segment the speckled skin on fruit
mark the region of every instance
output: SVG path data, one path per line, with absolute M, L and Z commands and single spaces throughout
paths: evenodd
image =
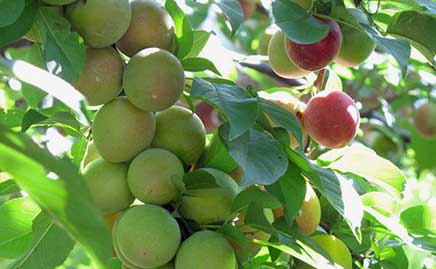
M 303 121 L 305 129 L 312 138 L 321 145 L 330 148 L 340 148 L 349 144 L 356 135 L 359 128 L 360 120 L 360 115 L 355 103 L 347 94 L 339 91 L 324 91 L 310 99 L 303 116 Z
M 148 149 L 136 156 L 129 166 L 128 175 L 128 184 L 131 191 L 136 198 L 147 204 L 165 205 L 175 199 L 178 194 L 177 186 L 183 185 L 184 168 L 181 161 L 176 156 L 170 152 L 162 149 L 152 148 L 154 149 Z
M 73 3 L 78 0 L 42 0 L 42 2 L 52 5 L 67 5 Z
M 93 140 L 99 153 L 105 160 L 116 163 L 130 161 L 138 154 L 150 146 L 155 132 L 156 123 L 153 115 L 149 112 L 145 112 L 137 108 L 133 105 L 124 97 L 119 97 L 104 105 L 96 114 L 92 127 Z
M 207 224 L 226 221 L 225 220 L 229 217 L 232 212 L 232 207 L 233 201 L 239 192 L 239 187 L 235 181 L 228 175 L 218 170 L 210 168 L 203 169 L 212 175 L 215 179 L 218 187 L 211 187 L 191 189 L 186 191 L 181 198 L 181 203 L 179 209 L 180 213 L 184 218 L 192 220 L 200 224 Z
M 415 113 L 413 120 L 415 126 L 418 133 L 425 138 L 429 139 L 433 139 L 436 138 L 436 103 L 426 103 L 418 108 Z
M 171 53 L 165 50 L 157 48 L 149 48 L 141 51 L 131 58 L 125 69 L 123 77 L 123 85 L 127 96 L 132 103 L 139 108 L 145 111 L 155 112 L 167 109 L 174 105 L 181 96 L 183 92 L 185 80 L 184 71 L 180 61 Z
M 167 150 L 173 153 L 186 164 L 193 164 L 199 159 L 205 148 L 206 140 L 206 132 L 203 124 L 198 116 L 188 109 L 178 106 L 174 106 L 166 110 L 156 114 L 156 132 L 152 144 L 153 147 L 162 148 Z
M 176 269 L 236 269 L 237 267 L 236 257 L 232 248 L 225 238 L 221 234 L 211 231 L 201 231 L 190 236 L 187 240 L 183 242 L 176 256 Z
M 268 48 L 268 52 L 269 62 L 274 72 L 279 76 L 286 78 L 300 78 L 312 72 L 305 70 L 301 69 L 294 64 L 288 56 L 285 45 L 285 36 L 281 31 L 277 31 L 271 39 Z
M 94 106 L 103 104 L 110 101 L 120 94 L 122 86 L 122 79 L 124 68 L 123 62 L 118 52 L 111 47 L 97 49 L 87 48 L 86 53 L 86 61 L 80 77 L 78 81 L 73 82 L 73 86 L 85 96 L 88 104 Z
M 78 32 L 84 39 L 87 45 L 94 48 L 102 48 L 110 46 L 119 40 L 127 30 L 129 26 L 131 18 L 131 8 L 128 0 L 80 0 L 68 6 L 66 12 L 67 18 L 70 20 L 73 30 Z
M 130 25 L 127 31 L 123 36 L 116 44 L 117 48 L 125 54 L 131 57 L 143 49 L 147 48 L 156 47 L 170 51 L 172 50 L 175 36 L 174 28 L 174 24 L 169 14 L 164 7 L 154 0 L 134 0 L 129 2 L 132 8 L 132 16 Z
M 286 46 L 288 54 L 292 62 L 300 68 L 305 70 L 316 71 L 324 68 L 332 62 L 339 52 L 342 41 L 342 35 L 338 24 L 332 20 L 321 18 L 317 18 L 322 22 L 328 24 L 331 28 L 327 36 L 318 42 L 311 44 L 298 44 L 288 39 L 286 41 Z
M 127 174 L 128 168 L 126 164 L 120 164 L 110 163 L 100 158 L 88 164 L 83 174 L 92 197 L 98 209 L 104 214 L 109 214 L 120 211 L 131 205 L 134 200 L 134 198 L 127 185 Z
M 181 238 L 181 233 L 177 222 L 168 211 L 158 206 L 152 205 L 139 205 L 129 209 L 120 216 L 114 225 L 112 234 L 115 251 L 123 264 L 130 268 L 153 268 L 165 265 L 174 257 L 180 244 Z

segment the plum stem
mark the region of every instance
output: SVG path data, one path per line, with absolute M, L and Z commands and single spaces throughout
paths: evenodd
M 321 69 L 319 72 L 317 77 L 315 81 L 314 80 L 314 85 L 316 88 L 316 92 L 320 92 L 320 91 L 324 90 L 325 86 L 325 69 Z

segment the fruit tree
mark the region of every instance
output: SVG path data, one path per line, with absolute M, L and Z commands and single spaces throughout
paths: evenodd
M 353 269 L 436 269 L 436 0 L 23 0 L 0 0 L 0 269 Z

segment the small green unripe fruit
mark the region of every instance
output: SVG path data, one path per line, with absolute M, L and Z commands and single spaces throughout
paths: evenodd
M 343 24 L 340 24 L 340 27 L 342 35 L 342 44 L 339 53 L 336 57 L 334 61 L 345 67 L 350 67 L 359 65 L 367 59 L 375 49 L 375 42 L 364 32 Z
M 373 208 L 380 213 L 388 217 L 389 217 L 395 212 L 397 207 L 397 203 L 394 198 L 387 194 L 382 192 L 369 192 L 362 195 L 361 198 L 363 205 L 368 206 Z
M 122 79 L 124 67 L 122 59 L 116 50 L 111 47 L 97 49 L 87 48 L 86 53 L 86 60 L 84 68 L 78 81 L 73 83 L 73 86 L 85 96 L 89 104 L 93 106 L 103 104 L 110 101 L 120 94 L 122 86 Z
M 288 56 L 285 45 L 285 38 L 282 32 L 278 31 L 271 39 L 269 44 L 268 49 L 269 62 L 274 72 L 279 76 L 286 78 L 297 78 L 302 77 L 310 73 L 310 71 L 303 70 L 298 67 L 292 62 Z
M 436 103 L 431 103 L 429 102 L 419 107 L 416 111 L 413 120 L 415 126 L 418 133 L 425 138 L 430 139 L 436 138 Z
M 345 244 L 339 239 L 332 235 L 323 234 L 321 235 L 317 235 L 312 237 L 331 257 L 336 264 L 340 265 L 344 269 L 352 269 L 352 258 L 349 250 Z
M 168 211 L 158 206 L 152 205 L 139 205 L 131 208 L 121 215 L 115 224 L 112 233 L 114 248 L 118 256 L 123 264 L 130 268 L 153 268 L 165 265 L 175 256 L 181 240 L 181 233 L 177 222 Z
M 372 143 L 372 149 L 380 156 L 386 159 L 393 160 L 398 153 L 399 149 L 397 145 L 390 137 L 383 133 L 378 132 L 375 137 Z
M 212 187 L 189 189 L 184 193 L 181 200 L 181 204 L 179 209 L 180 213 L 184 218 L 192 220 L 200 224 L 205 224 L 221 222 L 225 221 L 232 214 L 232 203 L 239 191 L 239 187 L 235 181 L 228 175 L 218 170 L 210 168 L 202 169 L 202 170 L 206 171 L 214 177 L 217 185 L 216 187 Z
M 199 159 L 205 147 L 206 139 L 206 132 L 203 124 L 198 116 L 186 108 L 175 106 L 156 114 L 156 132 L 152 144 L 153 147 L 162 148 L 167 150 L 173 153 L 186 164 L 193 164 Z
M 173 47 L 174 39 L 174 24 L 168 12 L 159 3 L 154 0 L 134 0 L 130 2 L 132 10 L 132 16 L 130 25 L 127 31 L 121 39 L 116 44 L 118 49 L 128 56 L 132 56 L 143 49 L 148 48 L 155 47 L 171 51 Z
M 154 112 L 164 110 L 175 104 L 180 97 L 184 88 L 185 78 L 183 68 L 179 60 L 169 52 L 165 50 L 157 48 L 149 48 L 141 51 L 131 58 L 125 69 L 123 80 L 124 89 L 129 99 L 134 105 L 143 110 Z
M 102 48 L 110 46 L 119 40 L 127 30 L 129 26 L 131 18 L 131 8 L 128 0 L 80 0 L 75 3 L 67 7 L 66 14 L 71 23 L 73 30 L 78 32 L 84 39 L 87 45 L 94 48 Z
M 42 0 L 42 2 L 52 5 L 67 5 L 72 3 L 78 0 Z
M 138 199 L 147 204 L 165 205 L 175 199 L 178 194 L 177 189 L 177 185 L 182 185 L 183 183 L 184 168 L 181 162 L 175 155 L 168 151 L 155 148 L 157 149 L 149 149 L 136 156 L 129 166 L 128 177 L 128 185 L 134 196 Z
M 301 209 L 301 214 L 295 217 L 295 220 L 299 228 L 309 235 L 313 233 L 319 225 L 321 217 L 321 209 L 319 200 L 315 192 L 308 181 L 306 184 L 306 192 L 304 200 Z
M 165 265 L 157 267 L 151 268 L 152 269 L 172 269 L 176 268 L 174 266 L 174 264 L 168 264 L 166 265 Z M 137 268 L 141 269 L 142 268 L 136 267 L 129 267 L 123 264 L 122 267 L 122 269 L 139 269 Z
M 177 254 L 175 264 L 177 269 L 237 269 L 237 264 L 236 258 L 232 248 L 225 238 L 221 234 L 210 231 L 201 231 L 190 236 L 187 240 L 183 242 Z
M 149 112 L 142 111 L 133 105 L 124 97 L 119 97 L 104 105 L 97 113 L 92 126 L 93 138 L 96 147 L 101 156 L 106 160 L 115 163 L 129 161 L 151 144 L 155 131 L 156 124 L 153 115 Z
M 257 50 L 257 54 L 260 55 L 267 55 L 268 53 L 268 47 L 271 39 L 273 35 L 269 32 L 264 32 L 261 36 L 259 40 L 259 44 Z
M 87 146 L 86 150 L 82 163 L 82 168 L 84 168 L 93 161 L 101 157 L 97 150 L 93 141 L 90 141 Z
M 135 200 L 127 185 L 127 175 L 128 167 L 124 164 L 117 164 L 108 162 L 100 158 L 92 162 L 85 168 L 84 177 L 93 199 L 99 210 L 104 214 L 109 214 L 120 211 L 128 207 Z

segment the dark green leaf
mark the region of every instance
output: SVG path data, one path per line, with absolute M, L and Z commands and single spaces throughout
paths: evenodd
M 274 236 L 278 236 L 277 232 L 265 215 L 264 211 L 264 207 L 261 202 L 255 201 L 249 204 L 247 209 L 246 212 L 244 223 L 245 224 L 257 229 L 261 230 L 273 235 Z
M 233 202 L 233 211 L 240 211 L 247 208 L 252 202 L 257 202 L 265 208 L 269 208 L 274 209 L 279 207 L 280 203 L 274 196 L 267 192 L 262 190 L 255 186 L 252 186 L 240 192 L 237 196 Z
M 218 187 L 218 185 L 216 181 L 214 176 L 210 173 L 209 173 L 207 169 L 198 169 L 184 175 L 183 180 L 186 189 L 190 190 L 191 189 L 196 189 L 209 188 Z
M 12 179 L 8 179 L 10 180 L 5 180 L 7 181 L 0 182 L 0 196 L 4 195 L 8 195 L 16 193 L 20 191 L 19 187 L 16 184 Z
M 186 58 L 181 61 L 183 67 L 185 71 L 194 72 L 200 72 L 208 70 L 213 72 L 218 75 L 221 75 L 217 68 L 215 67 L 214 63 L 209 60 L 205 58 L 195 57 L 197 58 Z
M 406 39 L 425 56 L 430 63 L 434 64 L 434 57 L 436 53 L 436 34 L 429 34 L 425 29 L 436 29 L 436 17 L 433 15 L 426 14 L 411 10 L 396 13 L 392 18 L 388 26 L 387 31 L 391 35 L 404 38 Z
M 194 31 L 193 29 L 193 43 L 192 47 L 186 58 L 190 58 L 197 57 L 203 49 L 205 46 L 208 40 L 209 40 L 210 34 L 209 32 L 202 30 L 195 29 Z
M 39 123 L 49 118 L 48 116 L 44 115 L 37 111 L 33 109 L 29 109 L 26 113 L 23 118 L 22 123 L 21 131 L 24 132 L 28 130 L 32 125 Z
M 233 244 L 238 246 L 238 248 L 237 257 L 240 263 L 244 264 L 245 263 L 249 260 L 251 254 L 248 240 L 244 233 L 238 228 L 230 224 L 225 224 L 218 230 Z
M 380 264 L 382 265 L 382 269 L 383 268 L 408 269 L 409 267 L 408 257 L 407 257 L 405 252 L 402 246 L 397 246 L 393 247 L 384 247 L 380 253 L 380 260 L 381 258 Z
M 107 225 L 92 201 L 90 195 L 83 178 L 72 164 L 65 160 L 56 159 L 47 151 L 42 149 L 23 133 L 15 133 L 0 125 L 0 169 L 11 175 L 22 190 L 26 191 L 31 198 L 75 239 L 79 242 L 94 260 L 99 268 L 105 268 L 111 256 L 111 240 Z M 48 177 L 48 171 L 60 178 L 54 181 Z
M 22 13 L 25 7 L 25 0 L 0 0 L 0 27 L 4 27 L 16 22 Z
M 202 156 L 199 164 L 201 168 L 202 167 L 208 167 L 217 169 L 222 171 L 226 173 L 230 173 L 233 170 L 238 167 L 238 165 L 229 154 L 220 137 L 217 130 L 213 136 Z
M 15 269 L 31 269 L 38 268 L 51 269 L 62 264 L 68 256 L 74 245 L 74 241 L 70 238 L 66 232 L 56 225 L 54 223 L 45 213 L 40 213 L 33 222 L 33 240 L 32 244 L 27 251 L 11 264 L 8 268 Z
M 0 230 L 0 257 L 8 258 L 11 259 L 16 258 L 24 252 L 30 245 L 32 241 L 32 221 L 37 216 L 40 211 L 38 206 L 28 198 L 19 198 L 17 199 L 9 200 L 0 207 Z
M 286 171 L 288 164 L 286 156 L 280 143 L 272 137 L 267 134 L 252 128 L 242 135 L 235 139 L 230 140 L 229 130 L 228 125 L 222 125 L 219 130 L 219 134 L 229 153 L 232 157 L 239 165 L 243 172 L 243 178 L 240 185 L 244 187 L 256 184 L 270 185 L 279 179 Z
M 252 97 L 242 89 L 237 86 L 234 86 L 226 84 L 215 84 L 202 79 L 195 79 L 192 85 L 191 94 L 190 92 L 191 98 L 204 100 L 212 105 L 220 111 L 225 119 L 229 122 L 230 130 L 229 139 L 232 140 L 246 132 L 250 128 L 252 127 L 256 120 L 258 111 L 258 106 L 257 99 Z
M 37 1 L 33 0 L 25 0 L 25 7 L 23 11 L 17 20 L 13 23 L 7 26 L 0 28 L 0 48 L 1 48 L 9 44 L 25 35 L 31 28 L 35 20 L 35 15 L 37 11 Z M 15 2 L 14 0 L 9 2 Z
M 330 26 L 318 20 L 307 12 L 306 10 L 296 3 L 288 0 L 277 0 L 273 2 L 273 13 L 275 22 L 286 36 L 286 37 L 295 42 L 301 44 L 313 44 L 325 38 L 330 30 Z
M 174 0 L 167 0 L 165 3 L 165 7 L 171 16 L 173 20 L 175 25 L 175 29 L 177 45 L 177 49 L 176 54 L 179 59 L 184 59 L 192 49 L 194 39 L 192 27 L 189 20 L 185 15 L 184 11 L 180 8 Z
M 216 0 L 215 2 L 218 7 L 222 10 L 224 14 L 229 20 L 232 27 L 232 35 L 234 35 L 242 23 L 244 18 L 243 12 L 240 4 L 239 1 L 235 0 Z

